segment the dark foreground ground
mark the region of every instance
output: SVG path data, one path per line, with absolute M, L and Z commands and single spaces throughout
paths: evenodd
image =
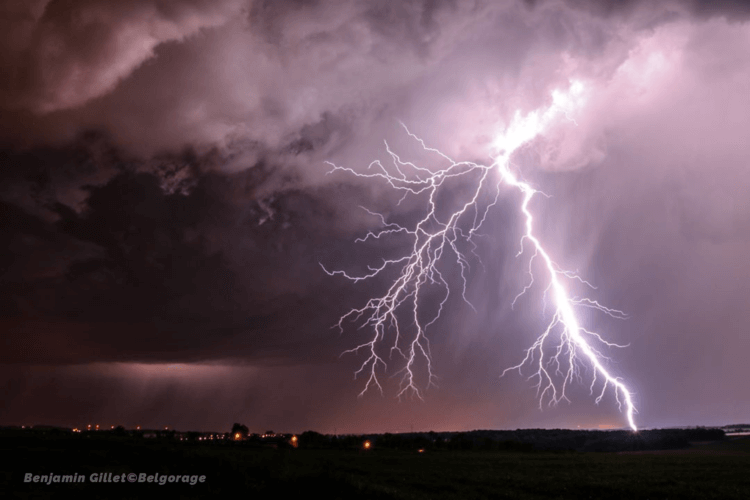
M 374 448 L 369 450 L 293 449 L 228 445 L 216 446 L 155 440 L 90 436 L 86 439 L 66 437 L 0 435 L 0 452 L 5 459 L 0 476 L 0 498 L 149 498 L 159 495 L 165 498 L 223 498 L 242 494 L 249 498 L 315 498 L 318 494 L 327 499 L 556 498 L 634 499 L 643 498 L 750 499 L 750 435 L 706 443 L 698 443 L 680 450 L 616 452 L 524 451 L 390 450 Z M 93 483 L 89 481 L 90 474 L 103 472 L 145 474 L 206 475 L 205 482 L 197 484 Z M 85 474 L 86 483 L 68 484 L 36 484 L 23 482 L 26 473 L 39 474 Z

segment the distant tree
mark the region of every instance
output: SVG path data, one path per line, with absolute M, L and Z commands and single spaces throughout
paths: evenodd
M 328 447 L 330 444 L 330 440 L 325 436 L 317 432 L 308 430 L 302 433 L 299 437 L 299 446 L 307 448 L 317 448 Z
M 238 423 L 234 423 L 231 431 L 232 439 L 238 432 L 244 438 L 246 438 L 249 432 L 249 430 L 247 426 Z

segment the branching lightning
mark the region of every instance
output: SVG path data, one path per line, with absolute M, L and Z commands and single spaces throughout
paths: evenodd
M 627 316 L 621 311 L 605 307 L 593 299 L 571 297 L 565 287 L 565 280 L 575 280 L 594 288 L 575 273 L 561 269 L 552 259 L 533 231 L 534 221 L 529 205 L 537 191 L 512 172 L 510 159 L 513 152 L 540 134 L 562 115 L 575 123 L 569 114 L 584 101 L 584 85 L 574 81 L 567 93 L 553 91 L 553 104 L 543 111 L 536 111 L 523 116 L 518 111 L 503 133 L 497 135 L 491 149 L 492 162 L 488 165 L 454 160 L 438 150 L 428 146 L 404 126 L 407 134 L 420 144 L 424 150 L 441 158 L 447 167 L 440 169 L 428 169 L 402 159 L 385 144 L 393 165 L 388 169 L 379 161 L 372 162 L 365 174 L 329 163 L 334 171 L 344 171 L 359 177 L 385 181 L 394 189 L 403 193 L 401 200 L 412 194 L 427 197 L 428 212 L 412 228 L 388 221 L 383 215 L 364 209 L 370 214 L 380 219 L 381 227 L 356 241 L 377 239 L 397 234 L 408 235 L 412 243 L 404 257 L 384 260 L 379 266 L 368 266 L 369 273 L 355 277 L 344 271 L 330 271 L 320 264 L 328 275 L 341 275 L 355 282 L 372 278 L 391 269 L 401 270 L 394 282 L 382 296 L 370 299 L 362 308 L 354 308 L 340 318 L 337 326 L 343 332 L 345 320 L 362 321 L 361 328 L 368 327 L 373 331 L 368 341 L 342 353 L 365 353 L 366 358 L 354 376 L 365 374 L 368 380 L 360 396 L 374 386 L 382 393 L 383 389 L 378 376 L 379 367 L 385 370 L 395 354 L 403 360 L 398 397 L 408 394 L 422 398 L 422 390 L 417 382 L 417 363 L 421 361 L 426 368 L 427 387 L 436 383 L 431 364 L 430 345 L 425 332 L 440 316 L 452 290 L 438 263 L 443 259 L 454 258 L 460 272 L 459 292 L 464 301 L 473 308 L 467 297 L 467 276 L 470 266 L 465 252 L 470 251 L 477 257 L 475 240 L 490 210 L 497 202 L 502 184 L 516 188 L 522 195 L 520 206 L 525 230 L 521 236 L 519 256 L 531 249 L 528 265 L 529 282 L 513 300 L 512 306 L 535 284 L 531 265 L 540 258 L 546 275 L 545 297 L 550 291 L 555 308 L 548 326 L 527 351 L 520 363 L 505 370 L 503 374 L 529 366 L 535 368 L 529 379 L 535 379 L 541 408 L 546 400 L 551 406 L 565 399 L 568 386 L 575 381 L 583 382 L 579 367 L 586 362 L 594 369 L 589 391 L 593 396 L 597 382 L 602 386 L 595 401 L 598 405 L 608 388 L 612 389 L 620 409 L 625 412 L 629 426 L 636 431 L 632 394 L 620 378 L 611 375 L 602 363 L 606 358 L 595 346 L 624 347 L 607 341 L 600 335 L 581 326 L 576 315 L 577 307 L 593 308 L 613 318 L 623 319 Z M 440 209 L 438 195 L 447 184 L 462 179 L 474 187 L 445 216 Z M 442 297 L 432 313 L 421 305 L 428 289 L 434 285 L 441 291 Z M 482 203 L 480 195 L 490 189 L 490 202 Z M 387 347 L 389 356 L 383 356 L 383 346 Z M 393 339 L 386 344 L 388 332 Z

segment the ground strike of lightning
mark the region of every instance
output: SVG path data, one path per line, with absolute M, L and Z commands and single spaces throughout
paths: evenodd
M 567 399 L 566 391 L 570 383 L 582 380 L 578 366 L 584 361 L 594 368 L 590 389 L 592 395 L 598 380 L 602 386 L 596 400 L 597 405 L 610 387 L 631 428 L 637 430 L 634 420 L 635 409 L 632 393 L 620 378 L 613 376 L 602 363 L 606 358 L 594 345 L 621 347 L 582 327 L 575 313 L 576 306 L 594 308 L 614 318 L 625 318 L 624 312 L 608 308 L 591 299 L 570 297 L 561 278 L 575 279 L 587 284 L 583 279 L 557 266 L 533 231 L 534 218 L 528 205 L 537 191 L 512 173 L 510 158 L 516 150 L 542 133 L 562 116 L 573 122 L 570 114 L 585 102 L 585 88 L 581 82 L 574 81 L 567 92 L 552 92 L 553 102 L 548 108 L 523 116 L 518 112 L 503 132 L 497 135 L 491 149 L 493 160 L 489 165 L 456 161 L 436 149 L 430 147 L 404 127 L 407 133 L 427 151 L 441 158 L 448 166 L 441 169 L 428 169 L 402 159 L 385 144 L 393 164 L 390 170 L 378 161 L 371 163 L 366 174 L 332 164 L 333 170 L 342 170 L 359 177 L 383 180 L 406 196 L 426 194 L 428 201 L 428 212 L 412 229 L 386 220 L 382 215 L 367 211 L 381 220 L 381 229 L 369 233 L 358 241 L 401 233 L 409 235 L 413 241 L 410 252 L 398 259 L 386 260 L 363 276 L 352 276 L 343 271 L 330 271 L 320 264 L 328 275 L 340 274 L 355 282 L 372 278 L 393 266 L 401 266 L 401 273 L 384 295 L 369 300 L 363 307 L 353 309 L 339 318 L 338 327 L 343 330 L 345 320 L 361 321 L 373 331 L 370 340 L 344 353 L 366 352 L 366 358 L 354 376 L 366 373 L 368 379 L 362 394 L 373 386 L 383 391 L 377 375 L 377 367 L 387 368 L 387 363 L 378 350 L 390 330 L 394 340 L 388 344 L 391 358 L 395 353 L 403 359 L 398 397 L 410 393 L 422 398 L 416 379 L 416 364 L 419 358 L 426 364 L 428 386 L 435 382 L 426 330 L 438 320 L 451 293 L 451 287 L 437 264 L 452 255 L 460 269 L 460 292 L 464 301 L 471 306 L 466 296 L 469 261 L 460 247 L 464 242 L 475 251 L 474 238 L 496 203 L 503 183 L 518 189 L 524 195 L 519 210 L 523 214 L 525 230 L 521 238 L 521 253 L 529 242 L 532 249 L 528 270 L 530 274 L 533 260 L 541 257 L 547 276 L 545 294 L 550 291 L 556 307 L 550 323 L 529 349 L 521 362 L 502 373 L 532 365 L 541 407 L 545 400 L 551 405 Z M 473 179 L 476 188 L 447 218 L 438 216 L 438 192 L 445 182 L 463 177 Z M 438 285 L 444 292 L 434 314 L 425 320 L 419 306 L 428 285 Z M 492 201 L 480 208 L 480 194 L 489 187 L 495 191 Z M 408 329 L 403 326 L 402 307 L 406 309 L 413 325 Z M 515 299 L 513 303 L 534 284 L 533 274 L 529 283 Z

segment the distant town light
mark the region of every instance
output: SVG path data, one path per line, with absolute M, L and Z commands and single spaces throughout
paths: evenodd
M 235 440 L 239 440 L 241 439 L 241 435 L 238 431 L 238 433 L 235 433 L 234 438 Z
M 363 443 L 363 447 L 365 450 L 369 450 L 371 447 L 372 446 L 370 441 L 368 440 L 367 440 Z

